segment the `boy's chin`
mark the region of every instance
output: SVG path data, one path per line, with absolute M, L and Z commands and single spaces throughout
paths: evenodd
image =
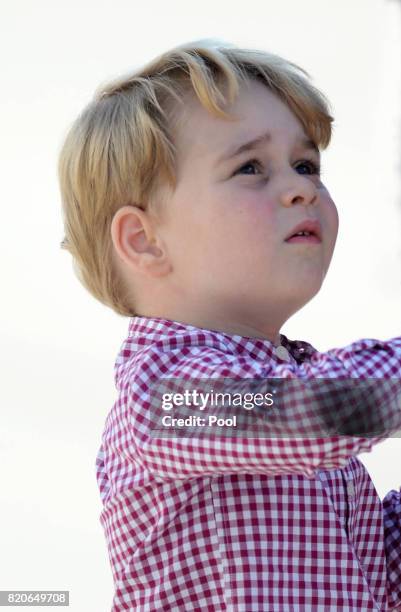
M 294 291 L 297 291 L 301 295 L 305 295 L 305 297 L 309 295 L 312 297 L 316 295 L 316 294 L 321 288 L 327 272 L 320 267 L 304 271 L 304 273 L 300 273 L 295 277 L 293 281 L 294 287 Z

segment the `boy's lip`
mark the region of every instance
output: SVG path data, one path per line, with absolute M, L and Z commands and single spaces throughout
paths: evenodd
M 322 238 L 322 233 L 320 221 L 316 220 L 306 219 L 293 228 L 284 241 L 288 241 L 292 237 L 299 232 L 306 231 L 318 238 L 320 242 Z

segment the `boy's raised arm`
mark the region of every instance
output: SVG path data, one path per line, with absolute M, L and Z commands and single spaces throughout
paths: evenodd
M 317 470 L 344 467 L 351 456 L 371 450 L 374 445 L 401 427 L 401 338 L 387 343 L 373 340 L 360 341 L 344 348 L 316 354 L 310 361 L 302 363 L 261 364 L 245 357 L 232 359 L 224 353 L 213 348 L 200 351 L 195 347 L 164 353 L 149 351 L 127 377 L 125 389 L 123 452 L 150 472 L 156 480 L 185 479 L 208 475 L 229 473 L 300 474 L 313 478 Z M 228 412 L 216 407 L 205 410 L 186 406 L 166 412 L 162 405 L 162 390 L 199 388 L 202 379 L 202 391 L 225 380 L 225 392 L 230 390 L 229 381 L 240 380 L 243 392 L 269 390 L 269 383 L 276 382 L 279 395 L 276 407 L 245 411 L 242 405 L 228 411 L 239 416 L 237 427 L 212 428 L 207 426 L 209 415 L 228 417 Z M 195 425 L 172 429 L 163 425 L 163 414 L 172 418 L 186 414 L 205 418 L 205 427 Z M 364 385 L 359 384 L 358 378 L 366 379 Z

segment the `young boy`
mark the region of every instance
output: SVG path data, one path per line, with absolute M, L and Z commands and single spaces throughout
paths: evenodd
M 338 229 L 337 209 L 320 177 L 320 151 L 330 144 L 332 118 L 326 100 L 297 65 L 266 52 L 196 41 L 169 50 L 140 70 L 103 87 L 73 125 L 61 150 L 59 170 L 65 225 L 64 247 L 70 251 L 80 280 L 96 298 L 131 320 L 114 368 L 118 397 L 108 416 L 95 467 L 104 509 L 101 514 L 115 585 L 112 610 L 159 611 L 373 611 L 401 608 L 401 492 L 391 491 L 381 503 L 364 465 L 356 457 L 390 434 L 389 415 L 397 415 L 399 403 L 384 414 L 384 430 L 372 428 L 364 438 L 346 418 L 351 399 L 340 409 L 342 393 L 328 395 L 317 379 L 399 379 L 401 368 L 401 337 L 386 341 L 367 339 L 322 354 L 307 342 L 290 340 L 279 331 L 284 323 L 319 291 L 333 255 Z M 176 419 L 178 400 L 162 408 L 155 399 L 162 380 L 195 389 L 194 381 L 263 383 L 284 380 L 302 385 L 298 389 L 282 388 L 276 412 L 271 405 L 279 388 L 271 384 L 270 407 L 246 412 L 253 435 L 245 428 L 235 432 L 234 417 L 219 425 L 193 420 L 185 427 Z M 326 435 L 322 424 L 339 417 L 333 431 L 356 435 Z M 231 416 L 245 419 L 243 406 L 231 410 Z M 295 424 L 299 435 L 282 437 Z M 189 413 L 193 416 L 202 414 L 199 405 Z M 216 407 L 207 415 L 222 416 Z

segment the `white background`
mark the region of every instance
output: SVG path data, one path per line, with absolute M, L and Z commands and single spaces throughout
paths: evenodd
M 217 37 L 228 42 L 276 52 L 305 68 L 331 101 L 336 121 L 332 143 L 323 156 L 323 178 L 340 212 L 340 232 L 331 268 L 320 294 L 280 330 L 290 338 L 307 340 L 322 351 L 364 337 L 387 339 L 401 334 L 401 85 L 400 81 L 401 7 L 398 0 L 294 0 L 241 2 L 220 0 L 152 2 L 84 0 L 35 1 L 3 0 L 0 6 L 1 96 L 1 265 L 2 289 L 0 329 L 1 339 L 0 503 L 0 589 L 68 589 L 73 612 L 105 612 L 111 609 L 113 587 L 105 540 L 99 521 L 101 507 L 94 468 L 105 420 L 115 398 L 113 364 L 129 322 L 94 300 L 81 286 L 74 275 L 69 254 L 59 248 L 63 233 L 56 169 L 58 151 L 68 127 L 101 82 L 138 67 L 174 45 L 200 38 Z M 401 439 L 391 439 L 378 445 L 372 453 L 361 456 L 381 496 L 401 484 Z

